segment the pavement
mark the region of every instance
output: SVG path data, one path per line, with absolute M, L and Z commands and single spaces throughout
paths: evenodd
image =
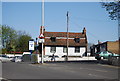
M 70 61 L 74 61 L 87 60 L 96 60 L 95 57 L 69 57 L 68 60 Z M 63 57 L 61 58 L 55 58 L 56 61 L 63 61 L 67 60 Z M 51 58 L 44 58 L 44 61 L 51 61 Z M 41 61 L 41 57 L 40 56 L 39 61 Z

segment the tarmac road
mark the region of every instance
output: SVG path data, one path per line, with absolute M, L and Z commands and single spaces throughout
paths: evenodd
M 17 63 L 11 62 L 3 63 L 2 66 L 3 66 L 2 73 L 3 78 L 10 79 L 118 79 L 119 73 L 119 67 L 115 66 L 108 65 L 104 64 L 101 64 L 95 61 L 82 61 L 78 62 L 63 62 L 49 63 L 39 64 L 23 63 L 25 62 Z

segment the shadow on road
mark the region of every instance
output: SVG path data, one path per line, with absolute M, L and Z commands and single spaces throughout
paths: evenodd
M 115 65 L 109 64 L 108 60 L 81 60 L 79 61 L 46 61 L 43 63 L 73 63 L 86 64 L 98 64 L 109 65 L 116 66 L 120 67 L 120 65 Z
M 102 61 L 94 60 L 83 60 L 81 61 L 45 61 L 45 63 L 74 63 L 87 64 L 108 64 L 108 62 L 106 61 L 100 60 Z

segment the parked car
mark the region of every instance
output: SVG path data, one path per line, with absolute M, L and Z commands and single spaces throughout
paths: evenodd
M 15 62 L 22 62 L 22 56 L 16 56 L 10 61 Z
M 8 56 L 4 55 L 0 55 L 0 61 L 2 62 L 6 62 L 10 61 L 10 58 Z
M 103 52 L 99 52 L 95 54 L 95 59 L 99 60 L 104 59 L 109 59 L 109 58 L 114 56 L 118 56 L 118 54 L 115 54 L 109 51 L 101 51 Z

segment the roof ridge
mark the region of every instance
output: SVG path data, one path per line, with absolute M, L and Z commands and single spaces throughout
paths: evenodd
M 66 32 L 54 32 L 44 31 L 47 33 L 68 33 Z M 69 33 L 80 34 L 82 34 L 82 32 L 67 32 Z

